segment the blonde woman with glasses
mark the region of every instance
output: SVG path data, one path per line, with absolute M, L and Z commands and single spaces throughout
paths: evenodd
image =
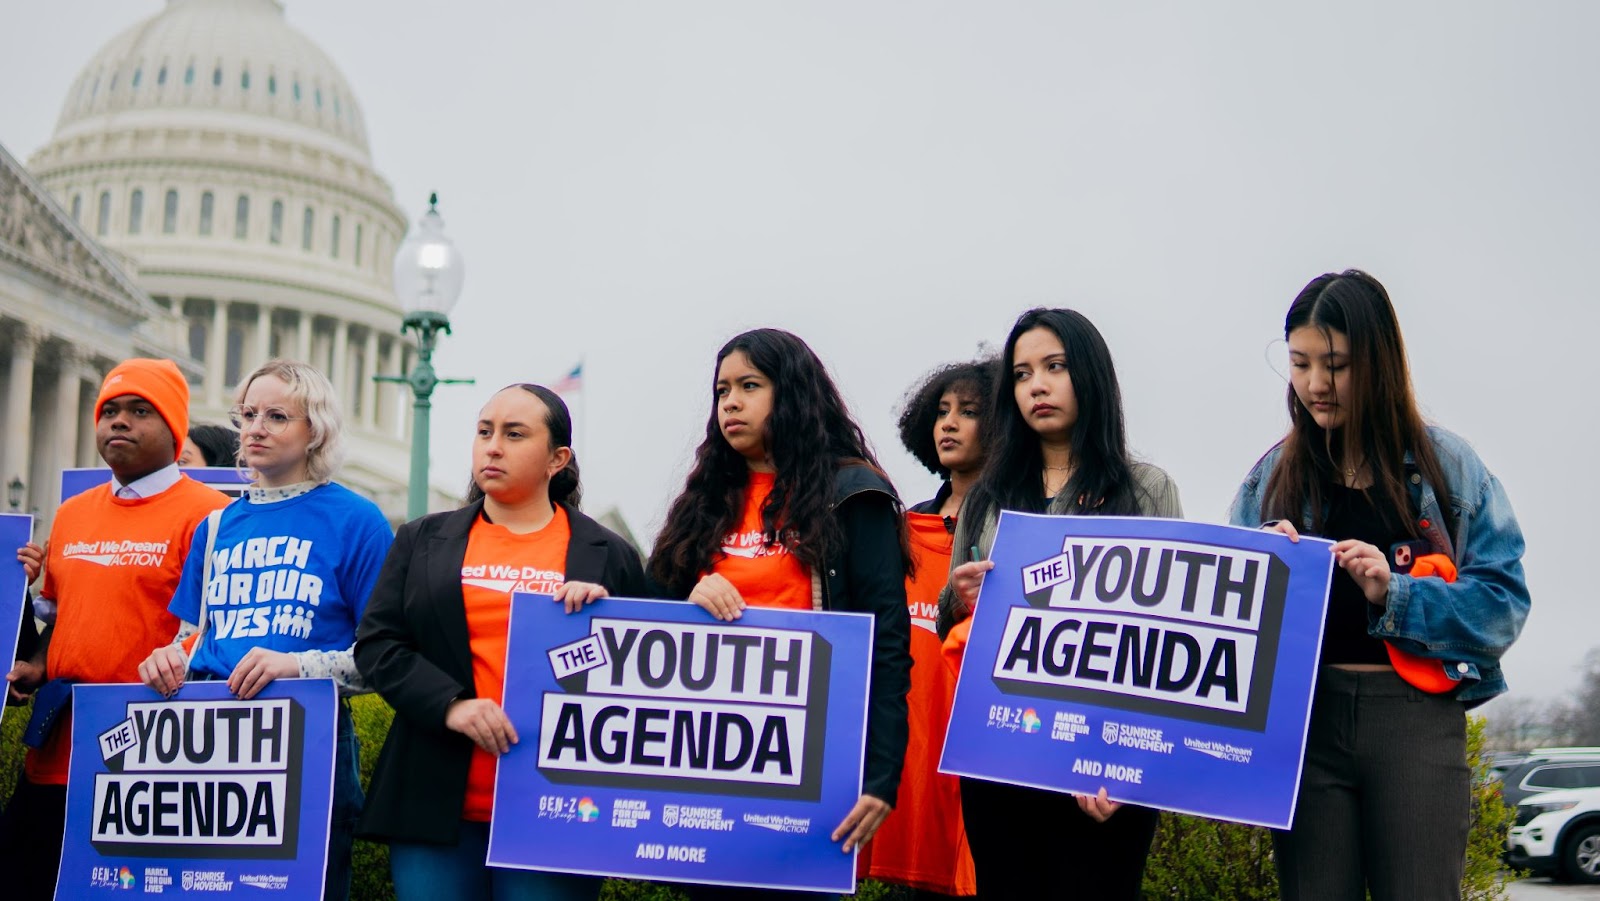
M 205 552 L 213 519 L 199 524 L 170 611 L 184 623 L 175 642 L 155 650 L 139 668 L 143 683 L 169 697 L 187 678 L 226 680 L 239 699 L 250 699 L 276 678 L 333 678 L 343 697 L 368 691 L 354 663 L 355 631 L 392 540 L 391 528 L 375 504 L 331 480 L 343 457 L 342 423 L 332 386 L 321 372 L 304 363 L 273 359 L 243 380 L 231 417 L 240 434 L 239 461 L 253 479 L 247 493 L 220 511 L 208 573 Z M 363 803 L 357 768 L 358 748 L 347 703 L 341 700 L 325 898 L 340 901 L 349 897 L 351 841 Z M 184 647 L 197 630 L 199 635 L 187 652 Z

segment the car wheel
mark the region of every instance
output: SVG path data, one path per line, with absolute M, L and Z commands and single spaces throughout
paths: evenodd
M 1563 854 L 1563 867 L 1566 876 L 1575 882 L 1586 883 L 1600 883 L 1600 824 L 1590 824 L 1577 829 L 1567 840 Z

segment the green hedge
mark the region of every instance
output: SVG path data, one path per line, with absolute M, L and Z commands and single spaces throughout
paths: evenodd
M 1272 862 L 1270 836 L 1265 830 L 1191 817 L 1164 815 L 1147 867 L 1144 896 L 1151 899 L 1235 899 L 1253 901 L 1277 898 L 1277 881 Z M 1473 822 L 1462 896 L 1469 901 L 1489 901 L 1506 897 L 1498 857 L 1513 814 L 1501 802 L 1497 786 L 1480 778 L 1486 770 L 1481 760 L 1484 721 L 1479 717 L 1469 718 L 1469 752 L 1474 768 Z M 394 897 L 388 874 L 386 845 L 358 841 L 355 848 L 353 898 L 357 901 L 385 901 Z M 356 726 L 362 742 L 361 767 L 363 784 L 367 784 L 393 714 L 381 699 L 372 694 L 353 700 Z M 20 768 L 23 748 L 19 739 L 30 709 L 7 708 L 0 736 L 0 799 L 8 799 Z M 673 888 L 649 883 L 609 880 L 601 897 L 607 901 L 677 901 L 684 896 Z M 871 901 L 886 901 L 910 896 L 900 889 L 868 881 L 854 897 Z

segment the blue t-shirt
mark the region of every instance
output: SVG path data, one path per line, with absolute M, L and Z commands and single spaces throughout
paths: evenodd
M 254 646 L 285 653 L 309 650 L 343 651 L 354 645 L 355 631 L 394 535 L 376 504 L 338 484 L 327 483 L 294 498 L 258 505 L 243 496 L 224 508 L 212 554 L 212 573 L 206 589 L 206 624 L 201 643 L 190 663 L 191 670 L 226 679 L 245 654 Z M 188 622 L 198 623 L 209 520 L 199 523 L 169 612 Z

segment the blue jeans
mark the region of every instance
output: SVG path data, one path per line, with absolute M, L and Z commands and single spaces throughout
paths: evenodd
M 336 755 L 334 771 L 332 809 L 329 827 L 328 856 L 324 894 L 325 901 L 349 901 L 352 876 L 352 849 L 356 825 L 364 806 L 364 794 L 360 782 L 359 768 L 360 742 L 355 732 L 349 702 L 341 697 L 336 732 Z
M 445 845 L 399 842 L 390 842 L 391 872 L 398 901 L 564 901 L 595 901 L 599 896 L 603 880 L 597 877 L 529 870 L 499 868 L 486 865 L 489 831 L 489 823 L 462 821 L 456 845 Z
M 324 901 L 349 901 L 352 881 L 352 851 L 356 825 L 364 807 L 364 792 L 360 784 L 359 765 L 359 740 L 355 732 L 349 700 L 341 697 L 338 702 L 338 712 L 336 728 L 336 756 L 333 774 L 332 805 L 329 827 L 327 861 L 325 876 Z M 200 671 L 188 670 L 186 679 L 192 681 L 214 681 L 220 677 Z

